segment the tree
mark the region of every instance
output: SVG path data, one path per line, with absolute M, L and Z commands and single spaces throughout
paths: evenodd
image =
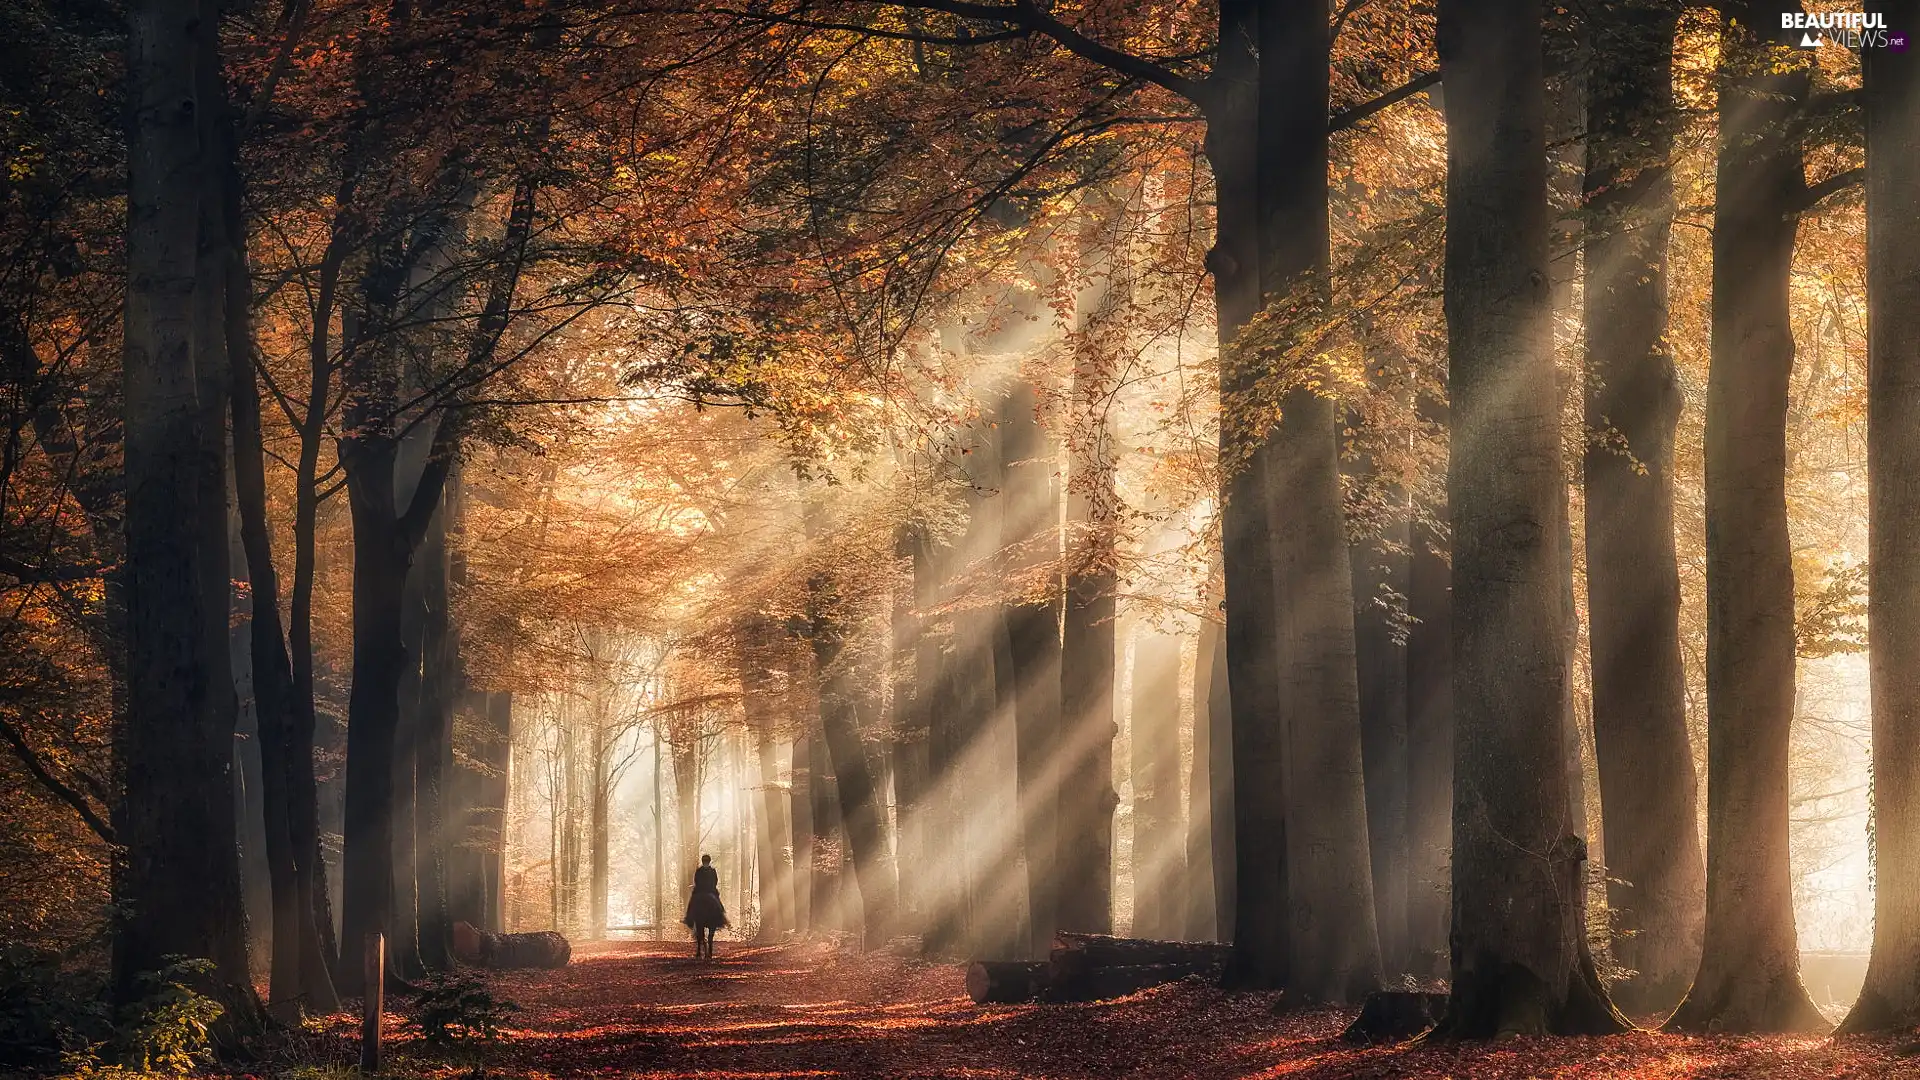
M 1665 0 L 1628 0 L 1608 6 L 1589 21 L 1595 68 L 1587 80 L 1589 129 L 1585 191 L 1590 220 L 1586 244 L 1585 529 L 1593 679 L 1593 726 L 1600 783 L 1615 958 L 1635 975 L 1612 988 L 1616 999 L 1640 1012 L 1670 1009 L 1684 995 L 1698 958 L 1705 885 L 1696 821 L 1696 783 L 1688 734 L 1680 636 L 1680 585 L 1674 540 L 1674 440 L 1682 402 L 1668 339 L 1667 250 L 1675 207 L 1669 159 L 1673 144 L 1672 42 L 1680 9 Z
M 1564 500 L 1558 393 L 1552 351 L 1547 265 L 1549 246 L 1542 7 L 1536 0 L 1445 0 L 1439 11 L 1439 40 L 1448 140 L 1445 290 L 1452 426 L 1447 492 L 1452 525 L 1454 761 L 1451 996 L 1437 1033 L 1448 1038 L 1487 1038 L 1497 1034 L 1606 1033 L 1627 1027 L 1610 1006 L 1585 946 L 1582 825 L 1570 820 L 1563 720 L 1568 659 L 1562 643 L 1561 569 L 1555 504 Z
M 1000 547 L 1010 556 L 1017 579 L 1014 595 L 1003 603 L 1001 616 L 1010 651 L 1011 670 L 995 677 L 1003 688 L 1001 708 L 1011 708 L 1016 732 L 1021 851 L 1026 867 L 1030 954 L 1045 957 L 1058 927 L 1060 894 L 1067 881 L 1061 871 L 1062 747 L 1062 677 L 1059 626 L 1060 591 L 1054 578 L 1058 561 L 1058 489 L 1054 476 L 1054 458 L 1038 415 L 1038 397 L 1030 383 L 1019 379 L 1005 395 L 999 418 L 1002 497 L 1007 503 L 1001 520 Z
M 1338 430 L 1341 411 L 1307 363 L 1277 373 L 1286 389 L 1264 455 L 1264 500 L 1280 700 L 1265 739 L 1243 740 L 1236 715 L 1234 755 L 1237 799 L 1247 799 L 1281 769 L 1285 773 L 1284 873 L 1291 952 L 1286 987 L 1312 1000 L 1356 1001 L 1379 985 L 1380 961 L 1370 866 L 1349 558 L 1342 512 Z M 1258 186 L 1259 286 L 1267 318 L 1293 337 L 1265 356 L 1267 363 L 1311 353 L 1315 318 L 1327 302 L 1330 225 L 1327 188 L 1329 6 L 1318 4 L 1266 3 L 1256 17 L 1259 54 L 1255 163 Z M 1241 902 L 1237 926 L 1244 932 L 1256 908 Z M 1240 883 L 1245 897 L 1251 865 L 1242 861 Z M 1236 835 L 1244 846 L 1251 830 L 1237 826 Z M 1244 353 L 1253 343 L 1240 341 L 1233 348 Z
M 251 1002 L 231 784 L 234 697 L 226 651 L 225 504 L 206 497 L 224 489 L 224 404 L 225 359 L 219 319 L 224 298 L 221 237 L 207 233 L 219 207 L 203 207 L 201 196 L 217 173 L 202 147 L 209 123 L 224 114 L 213 8 L 191 0 L 144 0 L 131 6 L 128 74 L 131 97 L 123 402 L 126 437 L 127 709 L 123 741 L 124 807 L 115 831 L 126 850 L 119 897 L 131 910 L 115 941 L 120 993 L 133 993 L 135 976 L 180 955 L 210 959 L 230 1008 Z
M 1788 772 L 1796 664 L 1794 580 L 1786 498 L 1788 392 L 1794 361 L 1789 297 L 1795 237 L 1806 198 L 1800 118 L 1810 90 L 1810 57 L 1771 40 L 1781 33 L 1769 7 L 1732 9 L 1723 24 L 1713 243 L 1712 354 L 1706 429 L 1708 798 L 1706 911 L 1701 965 L 1685 998 L 1668 1023 L 1675 1030 L 1808 1031 L 1827 1027 L 1801 985 L 1788 856 Z
M 1920 574 L 1910 545 L 1920 510 L 1914 479 L 1920 471 L 1920 289 L 1920 239 L 1914 236 L 1913 208 L 1920 203 L 1920 70 L 1908 56 L 1872 47 L 1862 51 L 1867 142 L 1866 186 L 1869 329 L 1869 603 L 1874 782 L 1872 805 L 1875 900 L 1874 937 L 1865 986 L 1840 1031 L 1906 1030 L 1920 1023 L 1920 918 L 1916 917 L 1915 867 L 1920 867 L 1920 773 L 1913 756 L 1920 747 L 1920 701 L 1910 677 L 1920 663 L 1920 640 L 1912 618 L 1920 599 Z M 1879 5 L 1890 28 L 1920 26 L 1920 4 L 1903 0 Z

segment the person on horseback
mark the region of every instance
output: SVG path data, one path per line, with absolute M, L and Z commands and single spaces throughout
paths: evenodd
M 719 890 L 717 870 L 712 867 L 710 855 L 702 854 L 702 866 L 695 870 L 692 891 L 683 921 L 694 933 L 697 958 L 711 959 L 713 955 L 713 935 L 716 930 L 730 925 Z

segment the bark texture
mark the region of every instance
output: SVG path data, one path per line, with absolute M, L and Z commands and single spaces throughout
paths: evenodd
M 1061 597 L 1050 570 L 1058 556 L 1058 493 L 1048 441 L 1036 415 L 1037 395 L 1029 384 L 1016 383 L 1004 401 L 1000 429 L 1003 496 L 1007 504 L 1001 526 L 1001 548 L 1011 554 L 1022 595 L 1010 599 L 1001 609 L 1012 669 L 1001 683 L 1012 695 L 1002 697 L 1002 707 L 1011 704 L 1015 726 L 1021 850 L 1026 864 L 1029 955 L 1045 955 L 1059 920 L 1062 887 L 1061 860 L 1063 753 L 1059 616 Z M 1076 881 L 1075 889 L 1090 884 Z
M 1259 222 L 1260 186 L 1255 149 L 1259 97 L 1258 4 L 1247 0 L 1223 0 L 1220 9 L 1220 53 L 1211 82 L 1216 90 L 1209 107 L 1205 150 L 1216 181 L 1216 237 L 1207 261 L 1214 280 L 1219 341 L 1222 350 L 1220 452 L 1222 464 L 1222 543 L 1225 583 L 1224 655 L 1229 693 L 1234 857 L 1232 916 L 1222 928 L 1236 947 L 1226 978 L 1239 986 L 1279 988 L 1287 984 L 1290 968 L 1285 753 L 1281 726 L 1272 555 L 1267 542 L 1270 517 L 1266 499 L 1270 444 L 1256 417 L 1254 362 L 1234 349 L 1235 338 L 1261 307 Z
M 1863 990 L 1841 1030 L 1910 1030 L 1920 1024 L 1920 689 L 1911 676 L 1920 669 L 1920 566 L 1911 544 L 1920 531 L 1920 235 L 1916 235 L 1914 212 L 1920 205 L 1920 67 L 1912 56 L 1871 48 L 1863 54 L 1868 145 L 1867 172 L 1869 339 L 1870 610 L 1873 728 L 1874 943 Z M 1881 5 L 1888 26 L 1911 33 L 1920 23 L 1920 2 L 1899 0 Z
M 210 12 L 183 0 L 143 0 L 129 9 L 128 82 L 130 100 L 127 280 L 123 348 L 126 500 L 127 706 L 123 739 L 124 809 L 114 822 L 125 860 L 116 884 L 129 912 L 116 937 L 116 984 L 123 995 L 134 991 L 134 977 L 180 955 L 212 959 L 225 998 L 251 1000 L 234 817 L 233 695 L 226 647 L 227 589 L 209 590 L 208 578 L 224 571 L 226 505 L 207 468 L 224 455 L 224 424 L 208 426 L 214 402 L 204 400 L 214 378 L 227 379 L 217 320 L 207 327 L 215 340 L 196 340 L 196 321 L 223 309 L 199 290 L 224 284 L 199 258 L 204 214 L 200 197 L 215 174 L 201 153 L 201 113 L 220 114 L 217 48 L 199 31 Z
M 1668 346 L 1667 252 L 1675 203 L 1671 173 L 1672 48 L 1679 7 L 1668 0 L 1615 0 L 1591 23 L 1595 69 L 1587 81 L 1589 130 L 1585 191 L 1590 220 L 1586 244 L 1585 530 L 1594 727 L 1616 961 L 1636 974 L 1612 987 L 1615 999 L 1632 1012 L 1666 1011 L 1679 1002 L 1698 967 L 1705 902 L 1704 865 L 1697 828 L 1697 785 L 1687 727 L 1680 637 L 1680 586 L 1674 539 L 1674 439 L 1683 399 Z
M 1788 397 L 1794 357 L 1790 297 L 1792 257 L 1804 182 L 1797 120 L 1809 90 L 1808 58 L 1730 25 L 1723 39 L 1713 256 L 1714 280 L 1706 438 L 1708 786 L 1707 897 L 1701 966 L 1669 1028 L 1737 1032 L 1815 1031 L 1827 1028 L 1800 982 L 1789 861 L 1789 754 L 1795 692 L 1795 602 L 1785 485 Z
M 1181 639 L 1143 626 L 1135 636 L 1132 679 L 1131 746 L 1133 790 L 1133 937 L 1164 940 L 1182 937 L 1182 900 L 1191 882 L 1185 863 L 1185 838 L 1181 827 L 1179 718 Z
M 1582 824 L 1570 819 L 1563 712 L 1569 671 L 1563 643 L 1557 503 L 1564 500 L 1558 385 L 1554 368 L 1548 273 L 1549 233 L 1541 4 L 1536 0 L 1442 0 L 1439 37 L 1449 149 L 1445 271 L 1452 417 L 1448 494 L 1452 520 L 1453 597 L 1454 797 L 1452 860 L 1451 997 L 1440 1037 L 1483 1038 L 1499 1034 L 1598 1033 L 1622 1030 L 1584 948 Z
M 1286 858 L 1292 959 L 1285 988 L 1310 1001 L 1357 1002 L 1379 986 L 1380 962 L 1370 862 L 1349 556 L 1343 518 L 1338 435 L 1342 413 L 1336 402 L 1307 386 L 1286 392 L 1264 472 L 1277 658 L 1281 767 L 1286 770 Z M 1292 322 L 1286 336 L 1314 334 L 1326 298 L 1329 243 L 1327 110 L 1331 12 L 1327 3 L 1269 3 L 1259 11 L 1260 70 L 1257 136 L 1261 292 L 1270 314 Z

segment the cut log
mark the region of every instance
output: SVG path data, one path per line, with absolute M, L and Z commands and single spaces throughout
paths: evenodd
M 1210 962 L 1184 963 L 1094 967 L 1082 973 L 1069 983 L 1048 985 L 1042 992 L 1042 1000 L 1059 1003 L 1100 1001 L 1126 996 L 1138 991 L 1196 976 L 1212 981 L 1220 975 L 1220 965 Z
M 968 965 L 965 978 L 966 990 L 973 1001 L 980 1004 L 997 1003 L 1024 1003 L 1036 999 L 1045 987 L 1048 966 L 1045 962 L 979 960 Z
M 1084 968 L 1118 966 L 1143 966 L 1159 964 L 1200 963 L 1225 963 L 1233 949 L 1228 943 L 1151 940 L 1062 931 L 1055 933 L 1049 963 L 1076 965 Z
M 552 931 L 499 934 L 475 928 L 465 922 L 456 922 L 452 928 L 454 957 L 463 962 L 496 969 L 537 968 L 548 969 L 564 967 L 570 962 L 570 943 L 562 935 Z
M 1066 987 L 1094 970 L 1117 967 L 1183 966 L 1190 969 L 1188 973 L 1199 973 L 1210 967 L 1224 966 L 1231 954 L 1231 945 L 1215 942 L 1184 942 L 1126 938 L 1063 931 L 1056 933 L 1049 957 L 1049 985 Z
M 1445 1012 L 1449 995 L 1444 993 L 1397 991 L 1375 991 L 1366 997 L 1360 1014 L 1341 1034 L 1345 1041 L 1362 1044 L 1403 1041 L 1419 1035 L 1434 1026 Z

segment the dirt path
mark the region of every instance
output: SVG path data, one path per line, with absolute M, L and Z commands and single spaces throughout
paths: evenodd
M 565 1078 L 927 1078 L 1282 1077 L 1321 1080 L 1370 1077 L 1542 1078 L 1920 1077 L 1920 1057 L 1897 1057 L 1886 1040 L 1836 1043 L 1823 1039 L 1689 1039 L 1643 1032 L 1606 1039 L 1519 1040 L 1469 1048 L 1349 1048 L 1334 1039 L 1347 1016 L 1330 1010 L 1273 1014 L 1274 995 L 1227 995 L 1197 982 L 1164 987 L 1113 1002 L 1077 1006 L 975 1007 L 960 990 L 960 969 L 887 957 L 839 954 L 822 945 L 759 947 L 722 943 L 717 961 L 694 962 L 681 944 L 620 943 L 582 949 L 564 971 L 500 975 L 497 992 L 522 1006 L 507 1041 L 489 1053 L 487 1075 Z

